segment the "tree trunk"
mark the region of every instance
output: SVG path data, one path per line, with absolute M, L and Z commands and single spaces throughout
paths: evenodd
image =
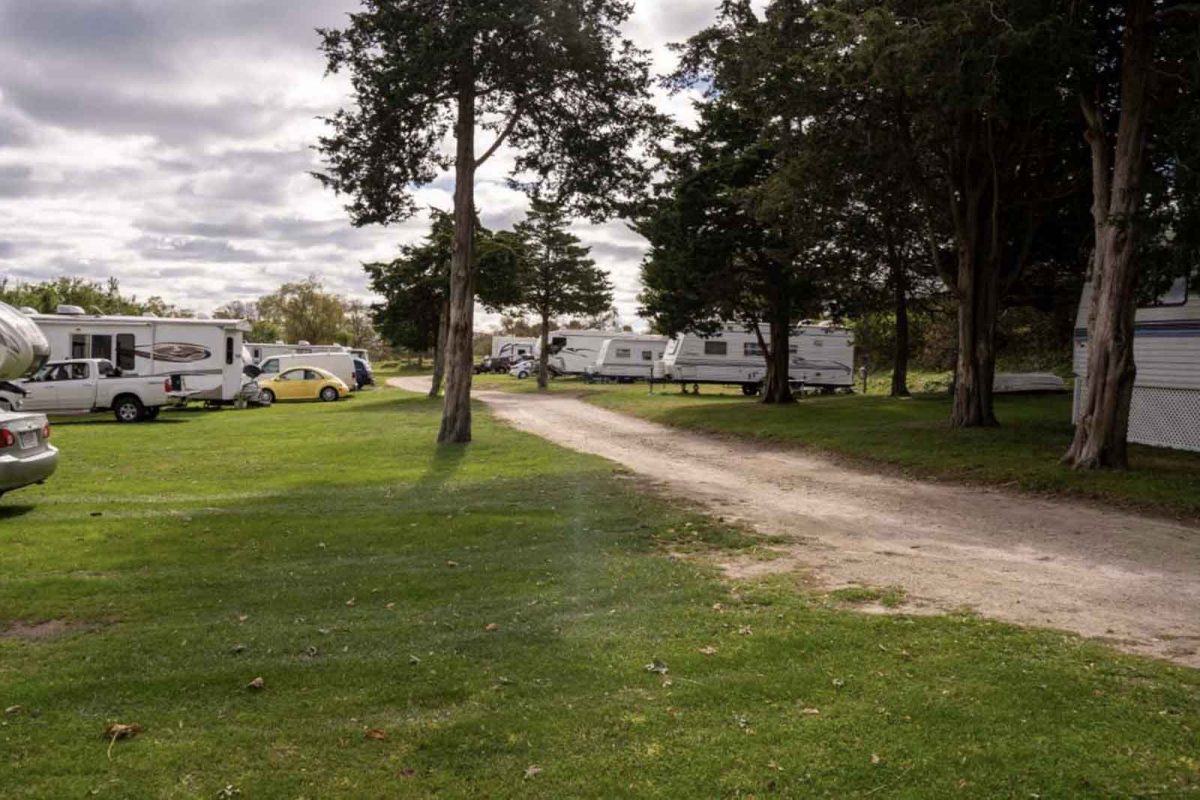
M 1093 163 L 1093 214 L 1096 240 L 1092 280 L 1093 295 L 1088 328 L 1088 370 L 1085 402 L 1071 447 L 1063 460 L 1078 469 L 1124 469 L 1128 467 L 1127 430 L 1136 372 L 1134 345 L 1137 276 L 1135 219 L 1140 207 L 1140 185 L 1144 169 L 1149 109 L 1149 85 L 1153 67 L 1152 0 L 1128 0 L 1122 50 L 1120 116 L 1110 175 L 1110 156 L 1099 105 L 1085 99 L 1083 106 Z
M 475 121 L 475 86 L 474 65 L 469 54 L 459 72 L 458 111 L 455 133 L 457 146 L 455 170 L 454 215 L 454 239 L 452 249 L 450 287 L 450 309 L 446 353 L 446 387 L 443 416 L 438 438 L 438 443 L 466 443 L 471 441 L 471 385 L 473 374 L 473 321 L 474 303 L 473 258 L 475 218 L 473 192 L 475 165 L 474 143 Z
M 885 224 L 885 232 L 895 304 L 895 346 L 891 390 L 891 397 L 908 397 L 910 393 L 907 384 L 907 379 L 910 344 L 910 331 L 908 309 L 908 278 L 906 266 L 900 257 L 894 239 L 894 232 L 889 222 Z
M 549 338 L 550 321 L 548 312 L 541 312 L 540 317 L 540 345 L 537 381 L 539 391 L 544 391 L 548 388 Z
M 436 398 L 440 392 L 445 372 L 448 333 L 449 329 L 449 299 L 447 298 L 442 305 L 439 321 L 434 363 L 434 369 L 430 391 L 428 395 L 430 399 Z
M 770 344 L 765 353 L 768 362 L 766 379 L 762 391 L 761 402 L 765 404 L 784 404 L 791 403 L 795 400 L 790 383 L 790 352 L 789 348 L 790 320 L 790 313 L 784 310 L 772 315 L 769 328 L 770 334 Z
M 961 248 L 958 270 L 958 330 L 959 348 L 955 379 L 955 391 L 951 424 L 957 428 L 994 426 L 998 424 L 994 411 L 993 392 L 995 369 L 995 334 L 998 311 L 999 289 L 995 264 L 985 262 L 969 245 Z

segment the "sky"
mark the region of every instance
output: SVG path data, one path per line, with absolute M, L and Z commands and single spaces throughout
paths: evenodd
M 318 118 L 349 102 L 345 78 L 325 75 L 315 27 L 341 27 L 355 0 L 0 0 L 0 276 L 13 281 L 35 281 L 62 276 L 119 281 L 123 291 L 144 298 L 152 295 L 204 314 L 230 300 L 253 300 L 286 282 L 315 274 L 329 289 L 352 298 L 371 299 L 360 264 L 394 257 L 400 244 L 420 239 L 429 225 L 424 214 L 400 225 L 357 229 L 350 225 L 340 200 L 308 174 L 320 165 L 312 146 L 324 128 Z M 651 52 L 657 72 L 667 72 L 674 63 L 666 45 L 686 38 L 712 21 L 718 0 L 639 0 L 626 35 Z M 625 322 L 636 322 L 639 265 L 646 244 L 619 220 L 598 226 L 579 222 L 574 230 L 614 279 L 616 304 Z M 502 150 L 478 175 L 476 194 L 485 226 L 505 228 L 523 216 L 526 199 L 505 186 L 503 168 L 510 161 Z M 422 206 L 451 207 L 453 179 L 449 175 L 415 192 Z M 689 117 L 691 98 L 657 93 L 657 103 L 684 121 Z M 495 319 L 482 315 L 476 326 L 484 329 Z

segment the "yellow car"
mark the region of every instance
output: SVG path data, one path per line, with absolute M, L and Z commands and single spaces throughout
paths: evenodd
M 266 380 L 259 380 L 259 402 L 264 405 L 269 405 L 278 400 L 308 400 L 317 399 L 328 402 L 336 401 L 350 393 L 349 387 L 338 377 L 321 368 L 302 366 L 286 370 Z

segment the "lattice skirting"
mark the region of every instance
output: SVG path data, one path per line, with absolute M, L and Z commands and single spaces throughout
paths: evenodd
M 1145 387 L 1135 387 L 1132 402 L 1130 422 L 1128 435 L 1129 441 L 1147 445 L 1200 452 L 1200 391 Z M 1075 392 L 1074 415 L 1076 422 L 1086 399 L 1086 386 L 1082 380 L 1077 380 Z

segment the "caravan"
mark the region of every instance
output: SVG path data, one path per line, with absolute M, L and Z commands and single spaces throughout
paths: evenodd
M 565 329 L 553 331 L 549 335 L 549 365 L 561 374 L 584 375 L 589 367 L 595 367 L 602 343 L 620 333 L 614 331 L 580 330 Z
M 1135 443 L 1200 452 L 1200 290 L 1185 279 L 1181 279 L 1152 305 L 1137 309 L 1135 321 L 1134 358 L 1137 370 L 1128 429 L 1128 440 Z M 1088 361 L 1088 316 L 1091 304 L 1091 289 L 1089 284 L 1084 290 L 1077 315 L 1074 352 L 1075 391 L 1073 421 L 1078 422 L 1086 400 Z
M 655 363 L 662 360 L 668 341 L 668 337 L 649 335 L 619 334 L 603 341 L 595 364 L 586 368 L 587 380 L 614 380 L 623 381 L 652 379 Z
M 728 324 L 720 331 L 708 337 L 690 333 L 679 335 L 668 344 L 662 361 L 655 372 L 656 379 L 671 382 L 698 384 L 706 383 L 740 385 L 747 395 L 757 394 L 766 376 L 767 362 L 756 334 L 744 326 Z M 790 366 L 789 379 L 796 386 L 832 389 L 853 389 L 854 344 L 851 335 L 846 329 L 824 324 L 798 326 L 789 336 Z M 770 335 L 764 329 L 763 338 L 769 345 Z
M 523 358 L 531 357 L 536 350 L 537 342 L 536 337 L 522 337 L 494 335 L 491 342 L 491 360 L 497 360 L 503 358 L 509 359 L 510 363 L 514 363 Z
M 212 404 L 229 404 L 238 400 L 247 381 L 244 368 L 249 365 L 243 343 L 249 324 L 242 320 L 231 320 L 91 315 L 74 306 L 60 306 L 55 314 L 29 313 L 29 317 L 41 330 L 49 343 L 52 360 L 104 359 L 123 372 L 143 376 L 179 376 L 180 384 L 176 389 L 182 395 Z

